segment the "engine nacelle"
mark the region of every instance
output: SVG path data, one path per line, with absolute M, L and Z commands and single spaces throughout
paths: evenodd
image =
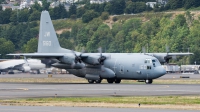
M 99 56 L 95 56 L 91 57 L 89 56 L 86 58 L 81 60 L 83 61 L 83 62 L 88 64 L 91 65 L 99 65 L 100 64 L 98 60 L 99 58 Z
M 22 69 L 23 72 L 28 72 L 32 69 L 28 66 L 23 66 Z
M 168 56 L 166 55 L 168 54 L 158 55 L 153 54 L 153 56 L 157 58 L 158 59 L 160 63 L 166 63 L 167 61 L 167 64 L 172 57 Z
M 72 54 L 68 54 L 64 56 L 60 58 L 59 57 L 59 61 L 61 61 L 63 63 L 69 64 L 69 65 L 73 64 L 75 60 L 75 56 Z
M 80 63 L 75 63 L 73 66 L 68 64 L 60 63 L 55 63 L 51 65 L 51 66 L 62 69 L 82 69 L 85 65 L 86 64 Z

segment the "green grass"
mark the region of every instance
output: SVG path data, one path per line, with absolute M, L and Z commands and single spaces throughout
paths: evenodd
M 167 104 L 180 105 L 189 105 L 200 104 L 200 96 L 151 96 L 147 97 L 145 96 L 143 97 L 74 97 L 56 98 L 33 98 L 14 100 L 0 100 L 0 103 L 33 103 L 31 102 L 38 103 L 48 103 L 65 102 L 82 103 L 102 103 L 123 104 L 136 104 L 141 103 L 139 104 L 156 105 L 163 105 Z

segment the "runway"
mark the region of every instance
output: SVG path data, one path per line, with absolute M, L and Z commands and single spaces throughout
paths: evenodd
M 38 83 L 12 82 L 0 82 L 0 99 L 5 99 L 28 98 L 52 97 L 91 97 L 95 96 L 98 97 L 104 96 L 106 97 L 113 96 L 158 96 L 181 95 L 200 95 L 200 84 L 149 84 L 151 85 L 133 83 L 129 84 L 128 83 L 114 84 L 109 84 L 105 83 L 99 84 L 77 83 Z M 100 112 L 104 111 L 127 112 L 137 111 L 138 112 L 161 112 L 159 111 L 166 112 L 198 112 L 194 110 L 190 111 L 191 110 L 180 110 L 160 109 L 156 109 L 134 108 L 112 108 L 90 107 L 61 107 L 51 106 L 53 107 L 45 106 L 33 106 L 35 107 L 29 106 L 5 106 L 0 104 L 0 112 L 8 112 L 12 111 L 19 112 L 36 112 L 40 111 L 49 112 L 64 112 L 68 111 L 72 112 L 94 112 L 92 111 Z M 165 80 L 175 80 L 180 79 L 181 76 L 189 76 L 190 78 L 180 80 L 200 80 L 200 75 L 194 74 L 168 74 L 158 79 Z M 19 74 L 9 75 L 0 75 L 1 79 L 5 78 L 7 79 L 30 78 L 34 78 L 38 79 L 42 78 L 46 78 L 49 76 L 46 74 L 42 74 L 38 75 L 34 74 Z M 83 79 L 72 75 L 63 75 L 58 74 L 53 75 L 53 79 L 61 79 L 76 80 Z
M 181 84 L 177 85 L 151 84 L 153 85 L 139 84 L 94 84 L 80 83 L 82 84 L 76 83 L 46 83 L 0 83 L 0 99 L 19 98 L 40 97 L 52 97 L 56 96 L 69 97 L 69 96 L 74 97 L 78 96 L 82 97 L 101 96 L 155 96 L 176 95 L 200 95 L 200 88 L 199 90 L 200 85 L 183 85 Z
M 58 96 L 66 97 L 70 96 L 74 97 L 79 96 L 87 97 L 94 96 L 144 96 L 155 96 L 176 95 L 200 95 L 200 84 L 152 84 L 148 85 L 144 84 L 124 84 L 126 83 L 118 84 L 109 84 L 105 83 L 101 84 L 76 83 L 21 83 L 15 82 L 17 83 L 11 83 L 1 82 L 0 85 L 0 99 L 18 98 L 39 97 L 51 97 L 55 96 L 55 94 Z M 185 79 L 182 80 L 200 80 L 200 75 L 198 74 L 167 74 L 162 77 L 158 79 L 167 80 L 172 80 L 180 78 L 180 76 L 188 76 L 191 78 Z M 46 74 L 38 74 L 40 75 L 32 74 L 17 74 L 11 75 L 5 74 L 7 75 L 0 75 L 0 79 L 7 78 L 40 78 L 45 78 L 49 76 Z M 60 79 L 58 78 L 63 79 L 64 78 L 70 80 L 79 79 L 83 79 L 72 75 L 55 74 L 52 78 Z
M 163 109 L 152 109 L 136 108 L 108 108 L 92 107 L 57 107 L 41 106 L 1 106 L 0 104 L 0 112 L 12 112 L 10 111 L 15 112 L 161 112 L 159 111 L 166 112 L 198 112 L 200 111 L 190 110 L 179 110 Z

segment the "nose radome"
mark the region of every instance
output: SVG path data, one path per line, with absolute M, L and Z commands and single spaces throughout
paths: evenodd
M 166 74 L 166 70 L 161 66 L 156 67 L 156 70 L 154 70 L 158 73 L 156 73 L 158 78 L 159 77 L 160 77 Z

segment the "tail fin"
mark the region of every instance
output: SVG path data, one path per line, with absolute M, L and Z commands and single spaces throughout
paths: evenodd
M 62 48 L 60 46 L 56 33 L 54 28 L 48 11 L 42 11 L 40 21 L 40 28 L 39 35 L 38 48 L 37 52 L 40 53 L 65 53 L 70 51 L 70 50 Z

